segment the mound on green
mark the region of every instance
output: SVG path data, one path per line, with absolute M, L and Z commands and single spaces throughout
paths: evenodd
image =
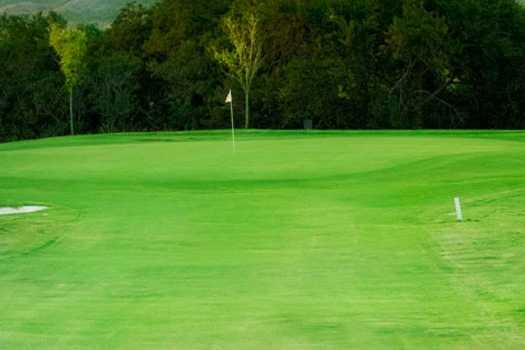
M 16 206 L 30 203 L 48 206 L 48 211 L 21 216 L 0 216 L 0 347 L 4 349 L 513 349 L 525 348 L 525 134 L 505 132 L 393 132 L 366 133 L 350 132 L 246 132 L 240 135 L 236 153 L 232 152 L 227 132 L 138 134 L 59 138 L 0 145 L 0 206 Z M 455 222 L 453 200 L 457 194 L 462 197 L 466 222 Z

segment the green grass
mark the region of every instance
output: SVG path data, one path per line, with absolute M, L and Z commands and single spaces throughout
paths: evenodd
M 57 138 L 0 145 L 0 205 L 49 204 L 50 211 L 23 216 L 0 216 L 0 348 L 8 349 L 408 349 L 525 349 L 525 132 L 244 132 L 239 136 L 238 152 L 233 155 L 227 132 L 130 134 Z M 453 196 L 462 195 L 467 222 L 455 223 L 453 214 Z

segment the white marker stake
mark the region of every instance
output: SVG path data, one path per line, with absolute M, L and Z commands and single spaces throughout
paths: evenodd
M 463 215 L 461 205 L 460 197 L 455 197 L 454 201 L 455 205 L 456 215 L 458 221 L 461 222 L 463 221 Z

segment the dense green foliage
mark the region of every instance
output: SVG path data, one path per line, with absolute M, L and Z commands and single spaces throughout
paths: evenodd
M 525 188 L 525 132 L 323 132 L 251 131 L 239 133 L 237 152 L 232 153 L 228 132 L 128 134 L 67 137 L 0 144 L 0 205 L 45 204 L 51 210 L 24 216 L 0 216 L 0 343 L 2 349 L 110 349 L 114 350 L 175 349 L 207 350 L 211 349 L 256 350 L 438 349 L 517 350 L 525 349 Z M 462 195 L 466 222 L 455 223 L 452 197 L 457 194 Z
M 223 100 L 231 87 L 234 91 L 234 103 L 239 126 L 245 105 L 251 105 L 250 126 L 258 128 L 299 128 L 307 118 L 318 128 L 524 128 L 525 121 L 525 8 L 514 0 L 406 0 L 395 2 L 384 0 L 233 0 L 204 1 L 164 0 L 149 8 L 136 4 L 126 6 L 108 29 L 102 30 L 94 26 L 82 26 L 88 40 L 87 72 L 78 89 L 80 103 L 75 108 L 80 132 L 220 128 L 228 126 L 228 110 Z M 59 69 L 56 54 L 49 46 L 49 23 L 64 22 L 56 14 L 0 18 L 0 140 L 62 134 L 67 129 L 66 100 L 60 87 L 65 79 Z

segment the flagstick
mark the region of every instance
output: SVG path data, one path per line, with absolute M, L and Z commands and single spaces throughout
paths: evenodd
M 231 118 L 232 134 L 232 143 L 234 153 L 236 151 L 235 138 L 234 120 L 233 105 L 233 101 L 230 101 Z

